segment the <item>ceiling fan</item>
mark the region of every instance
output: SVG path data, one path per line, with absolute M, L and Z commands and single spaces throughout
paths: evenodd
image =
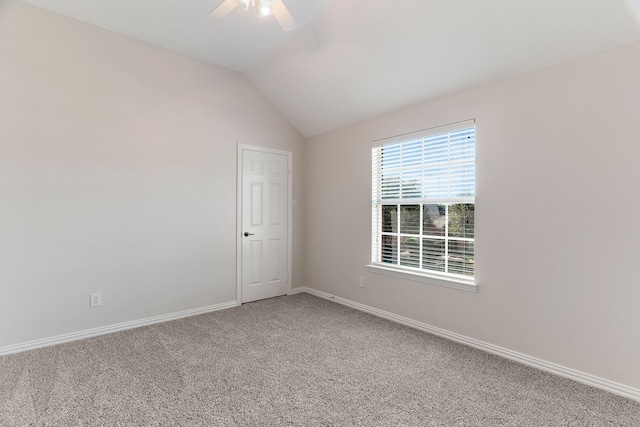
M 238 7 L 247 12 L 252 7 L 257 6 L 259 16 L 266 16 L 273 15 L 284 31 L 290 31 L 297 27 L 297 23 L 287 8 L 281 0 L 222 0 L 210 13 L 211 16 L 218 18 L 224 17 L 234 9 Z

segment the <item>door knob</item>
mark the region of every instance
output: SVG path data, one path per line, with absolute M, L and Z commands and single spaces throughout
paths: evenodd
M 254 235 L 254 233 L 244 232 L 244 236 L 247 237 L 253 235 Z

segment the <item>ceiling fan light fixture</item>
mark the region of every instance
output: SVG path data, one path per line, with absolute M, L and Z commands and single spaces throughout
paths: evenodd
M 274 3 L 274 0 L 259 0 L 259 12 L 260 16 L 267 16 L 272 15 L 272 12 L 271 8 Z
M 259 8 L 259 15 L 262 16 L 268 16 L 272 15 L 271 8 L 268 6 L 261 5 Z
M 253 6 L 257 6 L 258 16 L 273 16 L 284 31 L 291 31 L 297 27 L 297 23 L 285 5 L 282 0 L 219 0 L 218 4 L 210 13 L 211 17 L 221 18 L 225 16 L 230 12 L 237 7 L 247 12 Z

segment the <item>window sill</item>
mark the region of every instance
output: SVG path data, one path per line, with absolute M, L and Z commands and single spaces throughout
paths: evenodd
M 436 274 L 417 272 L 403 269 L 384 266 L 377 264 L 373 264 L 371 265 L 367 265 L 370 273 L 379 274 L 394 277 L 426 283 L 470 292 L 477 292 L 478 286 L 474 283 L 473 279 L 455 278 L 448 276 L 441 276 Z

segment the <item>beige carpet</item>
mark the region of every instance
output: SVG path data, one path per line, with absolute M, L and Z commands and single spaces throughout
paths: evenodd
M 266 426 L 289 425 L 320 426 L 503 426 L 640 426 L 640 403 L 633 401 L 509 361 L 306 294 L 255 302 L 236 308 L 0 358 L 0 426 L 52 425 L 57 426 L 99 425 L 114 426 L 180 425 L 185 426 Z

